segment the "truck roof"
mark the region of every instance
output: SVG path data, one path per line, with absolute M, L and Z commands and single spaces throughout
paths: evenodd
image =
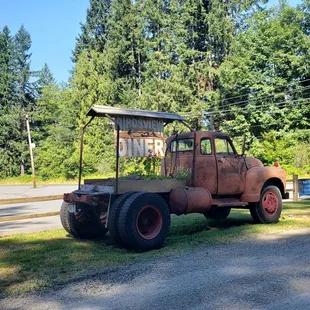
M 179 115 L 175 113 L 161 112 L 154 112 L 145 110 L 127 109 L 116 107 L 105 106 L 99 105 L 95 105 L 88 111 L 87 116 L 91 116 L 104 117 L 108 115 L 111 117 L 125 116 L 132 117 L 140 117 L 154 119 L 161 119 L 167 123 L 174 121 L 184 121 L 184 118 Z
M 221 138 L 231 139 L 229 135 L 225 133 L 217 131 L 196 131 L 196 137 L 199 138 L 205 137 L 214 138 L 216 137 Z M 194 132 L 183 132 L 178 134 L 178 139 L 194 138 Z M 170 140 L 174 139 L 176 135 L 174 134 L 167 139 Z

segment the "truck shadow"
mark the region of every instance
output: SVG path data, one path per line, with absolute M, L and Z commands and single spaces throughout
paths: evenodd
M 220 230 L 227 229 L 232 227 L 249 225 L 250 224 L 255 224 L 248 210 L 234 210 L 228 218 L 220 220 L 209 219 L 205 218 L 202 214 L 193 214 L 182 216 L 172 216 L 172 222 L 171 226 L 170 235 L 180 235 L 182 234 L 189 235 L 205 231 L 217 229 Z

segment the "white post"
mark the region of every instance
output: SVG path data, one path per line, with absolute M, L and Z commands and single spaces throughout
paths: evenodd
M 31 139 L 30 128 L 29 124 L 29 120 L 28 115 L 25 115 L 26 124 L 27 128 L 28 138 L 29 149 L 31 161 L 32 174 L 33 184 L 33 188 L 36 188 L 35 172 L 34 163 L 33 153 Z

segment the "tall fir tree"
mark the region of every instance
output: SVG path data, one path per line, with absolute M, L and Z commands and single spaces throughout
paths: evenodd
M 0 177 L 5 177 L 18 174 L 19 166 L 16 159 L 19 157 L 17 136 L 19 135 L 18 124 L 18 110 L 16 106 L 15 84 L 16 80 L 16 73 L 14 70 L 14 46 L 12 37 L 7 26 L 5 26 L 1 32 L 0 30 Z
M 15 91 L 16 91 L 17 108 L 19 117 L 19 128 L 20 132 L 19 137 L 17 137 L 18 144 L 17 144 L 20 160 L 20 166 L 21 168 L 20 173 L 22 177 L 25 173 L 25 169 L 29 168 L 29 163 L 24 160 L 28 157 L 27 146 L 27 136 L 25 124 L 25 114 L 29 112 L 33 108 L 35 96 L 35 90 L 33 84 L 30 79 L 31 75 L 30 66 L 30 61 L 31 55 L 30 51 L 31 45 L 31 39 L 30 35 L 22 25 L 14 37 L 15 53 L 14 57 L 15 63 L 15 70 L 17 78 Z
M 86 20 L 85 24 L 81 24 L 81 33 L 76 40 L 76 43 L 72 59 L 76 63 L 80 54 L 85 50 L 94 50 L 99 52 L 103 52 L 107 38 L 107 25 L 109 17 L 110 12 L 110 8 L 112 0 L 90 0 L 90 4 L 88 10 L 87 8 Z

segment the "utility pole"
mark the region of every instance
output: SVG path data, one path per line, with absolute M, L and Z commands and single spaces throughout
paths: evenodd
M 28 137 L 29 150 L 30 154 L 31 162 L 32 175 L 33 183 L 33 188 L 36 188 L 35 172 L 34 165 L 33 151 L 32 148 L 31 136 L 29 123 L 29 119 L 27 114 L 26 113 L 25 117 L 27 129 Z

